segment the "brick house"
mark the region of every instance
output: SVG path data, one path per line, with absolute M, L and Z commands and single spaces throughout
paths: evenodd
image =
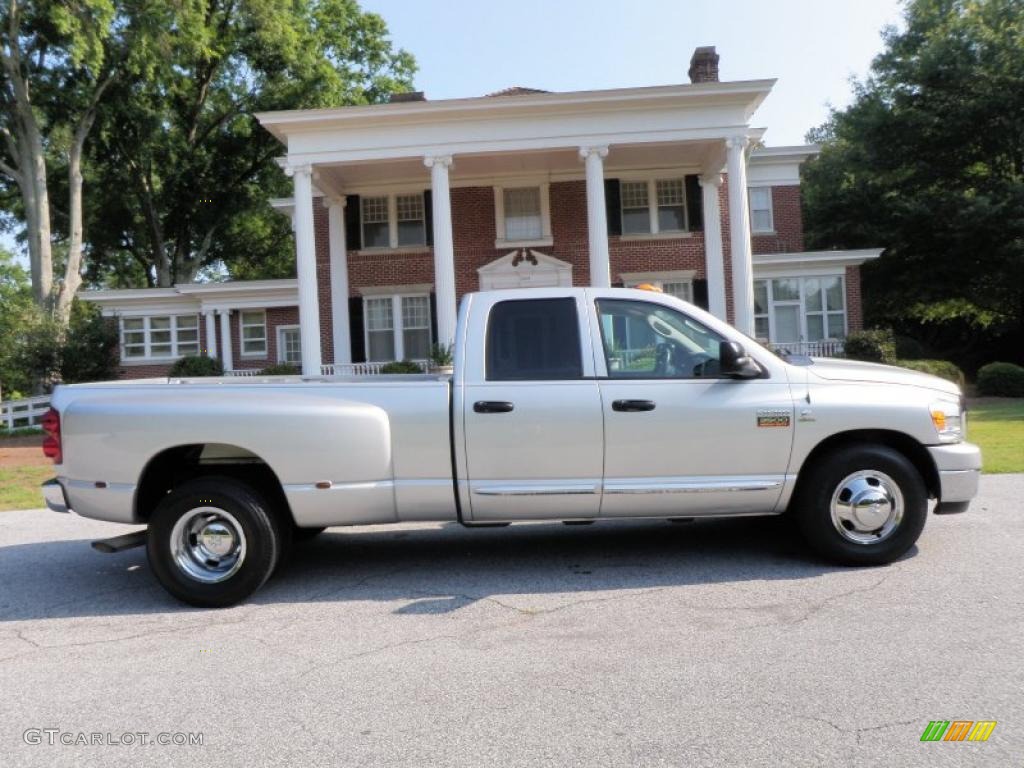
M 704 307 L 751 335 L 800 353 L 836 354 L 846 334 L 861 327 L 860 265 L 882 250 L 804 251 L 799 166 L 817 151 L 813 146 L 765 148 L 751 119 L 775 81 L 720 82 L 714 48 L 698 48 L 691 61 L 690 84 L 562 93 L 513 88 L 483 97 L 428 102 L 421 94 L 404 94 L 380 105 L 264 113 L 256 116 L 286 147 L 280 166 L 294 179 L 294 197 L 269 203 L 293 221 L 298 279 L 175 285 L 169 288 L 93 291 L 82 294 L 120 324 L 122 377 L 162 376 L 178 356 L 205 353 L 222 358 L 227 370 L 245 374 L 279 361 L 301 365 L 304 375 L 374 372 L 386 360 L 427 358 L 432 342 L 452 343 L 458 298 L 470 291 L 527 286 L 652 284 Z

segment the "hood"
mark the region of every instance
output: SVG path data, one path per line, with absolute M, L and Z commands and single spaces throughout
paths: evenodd
M 906 385 L 926 388 L 950 395 L 959 396 L 961 391 L 956 384 L 932 375 L 900 367 L 850 360 L 830 358 L 814 358 L 811 365 L 804 369 L 824 380 Z

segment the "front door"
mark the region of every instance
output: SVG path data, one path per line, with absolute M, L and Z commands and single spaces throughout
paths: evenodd
M 774 378 L 739 380 L 718 377 L 718 344 L 724 338 L 677 309 L 655 302 L 599 298 L 596 303 L 601 342 L 607 367 L 607 378 L 600 380 L 605 429 L 605 469 L 602 516 L 689 515 L 772 511 L 781 492 L 789 461 L 794 406 L 787 381 Z
M 593 377 L 593 361 L 583 354 L 583 340 L 590 340 L 582 299 L 560 297 L 498 301 L 490 307 L 486 328 L 485 357 L 482 380 L 465 382 L 463 402 L 468 480 L 472 519 L 478 521 L 494 520 L 592 518 L 599 514 L 603 450 L 603 433 L 600 391 Z

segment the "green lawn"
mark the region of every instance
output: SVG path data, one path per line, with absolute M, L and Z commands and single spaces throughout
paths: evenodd
M 27 509 L 35 509 L 43 506 L 43 501 L 39 486 L 46 480 L 54 476 L 54 470 L 52 466 L 15 466 L 0 469 L 0 511 Z
M 1024 399 L 1000 398 L 985 398 L 969 403 L 968 415 L 968 439 L 981 447 L 983 455 L 983 470 L 987 473 L 1001 473 L 1024 472 Z

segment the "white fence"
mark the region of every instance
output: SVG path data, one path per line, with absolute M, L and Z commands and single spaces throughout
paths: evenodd
M 34 426 L 38 426 L 42 418 L 50 408 L 50 396 L 44 396 L 32 398 L 0 402 L 0 427 L 11 429 Z
M 844 352 L 844 342 L 840 340 L 824 340 L 813 342 L 791 342 L 787 343 L 775 342 L 771 343 L 772 348 L 780 352 L 797 355 L 804 355 L 814 357 L 842 357 Z

